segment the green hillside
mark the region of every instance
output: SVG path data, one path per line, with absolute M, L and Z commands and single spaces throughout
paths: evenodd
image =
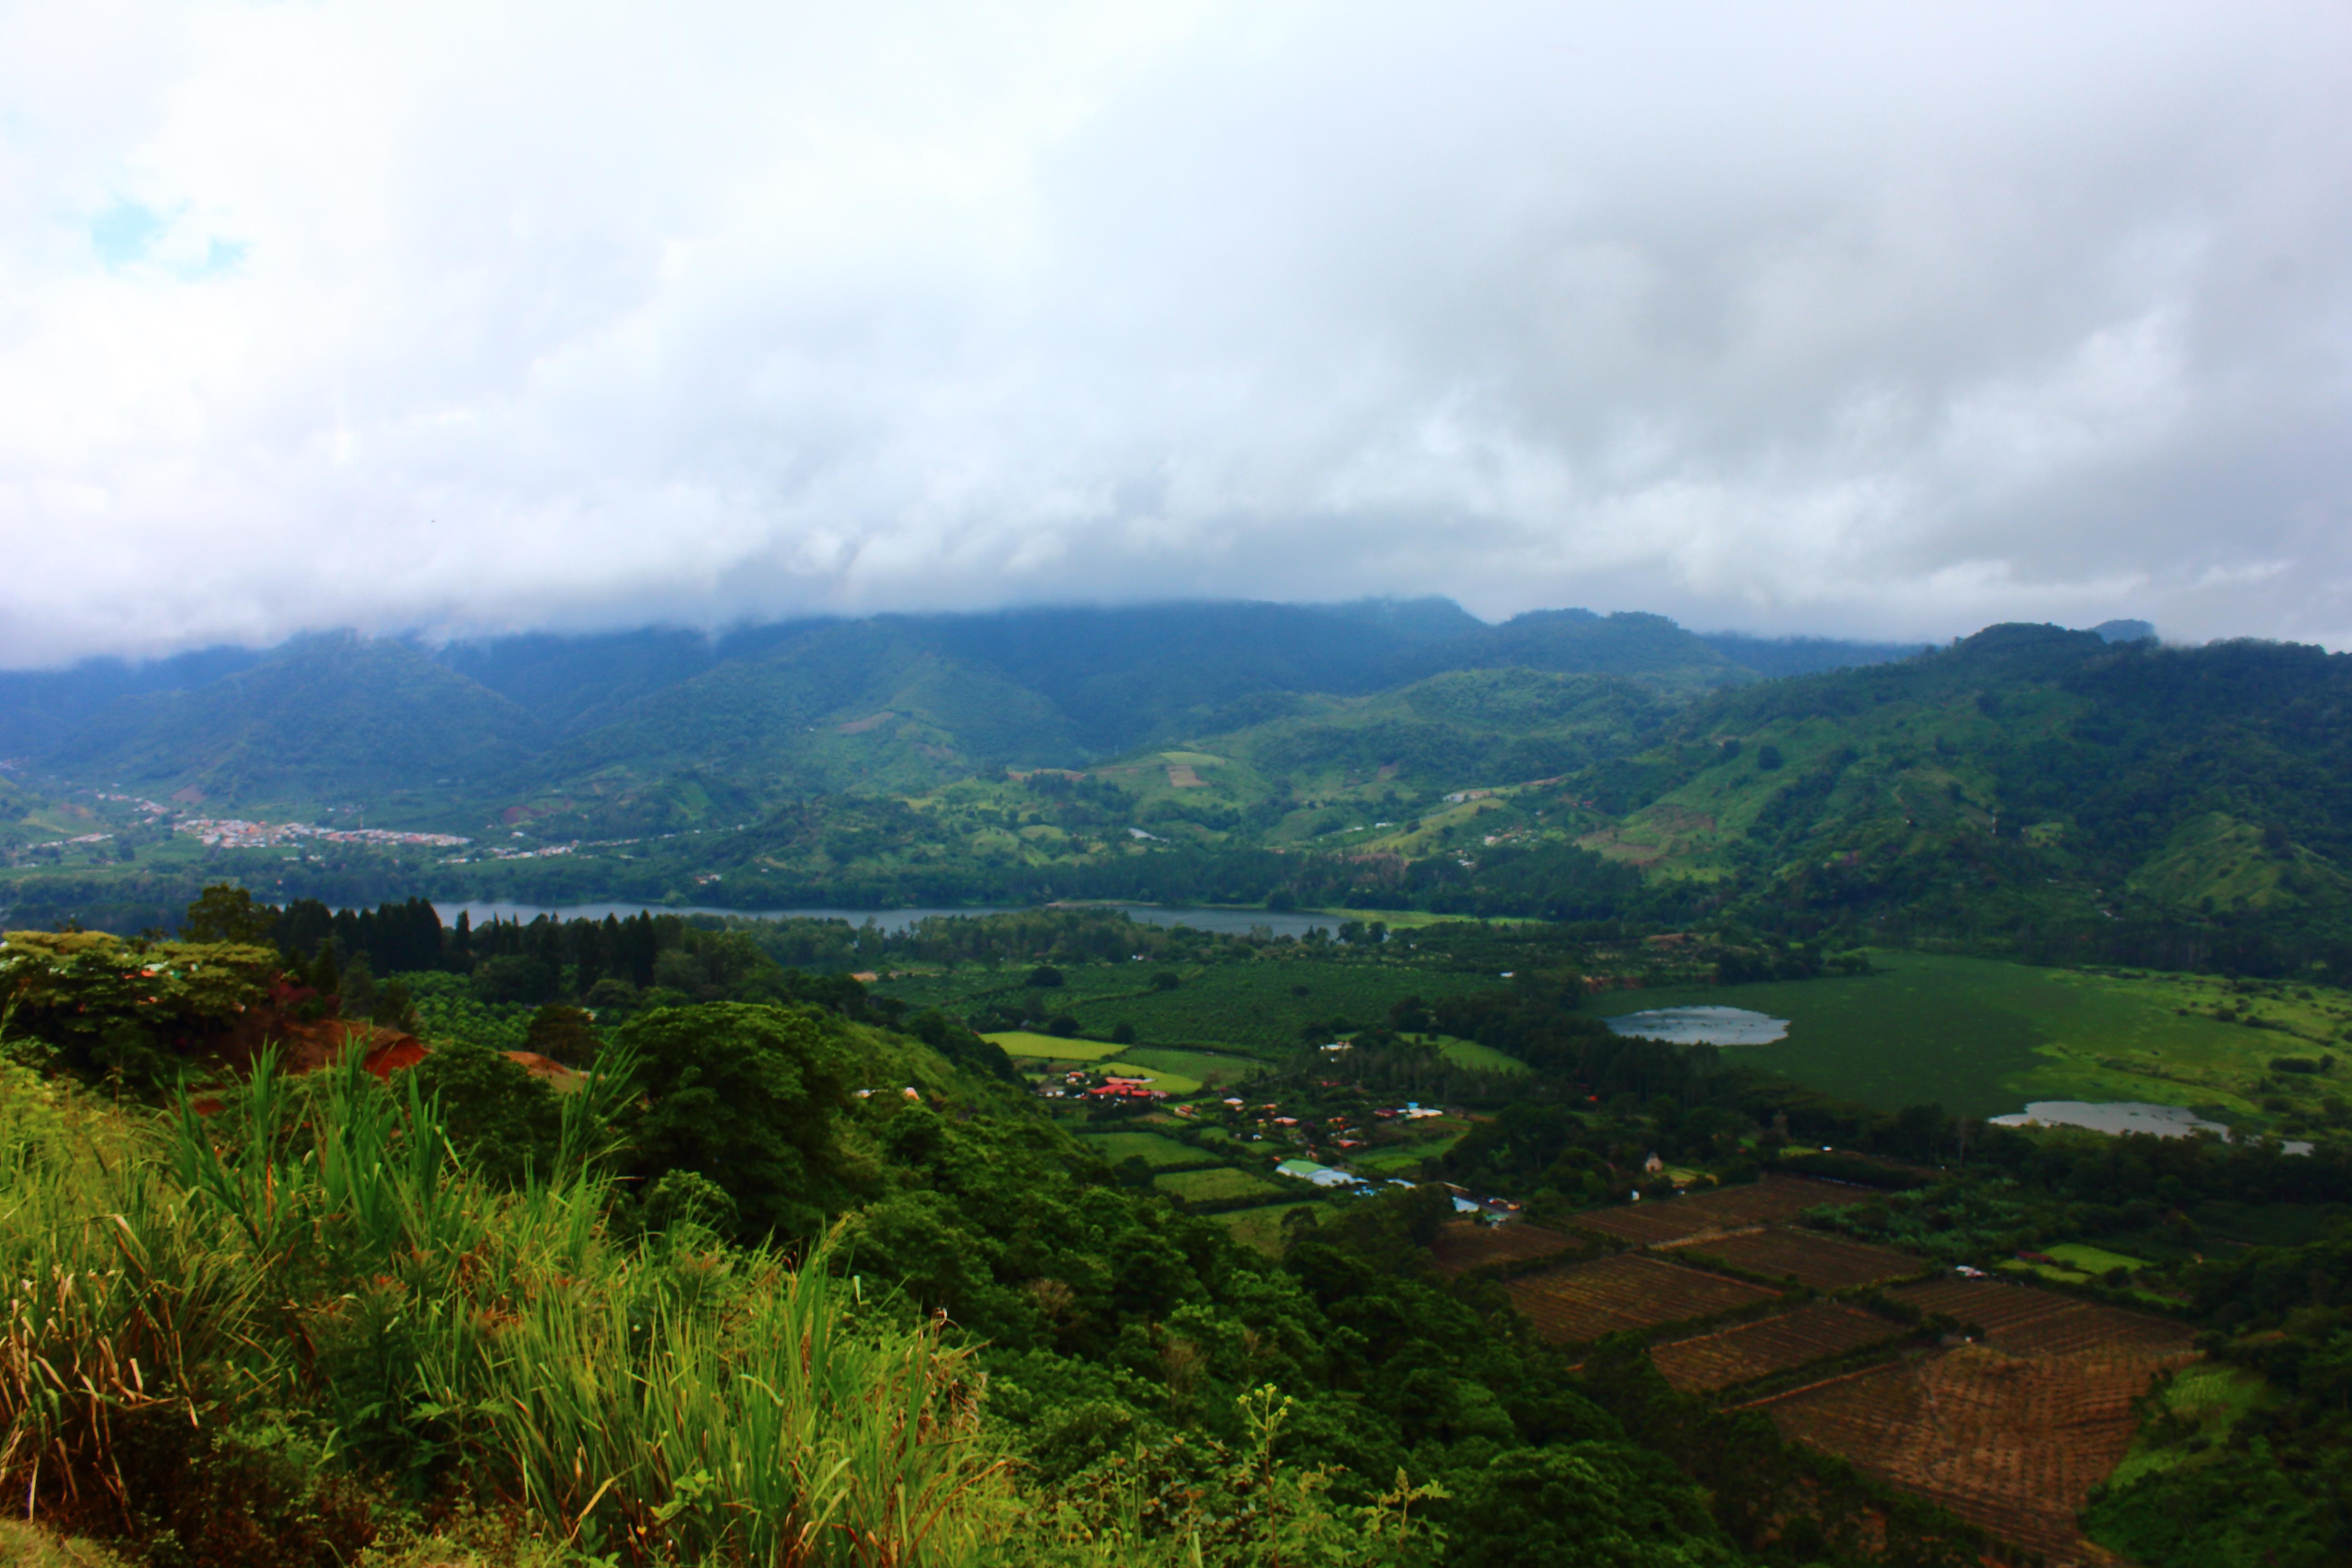
M 1328 605 L 1209 603 L 781 623 L 711 635 L 657 628 L 573 638 L 538 634 L 438 649 L 341 635 L 300 639 L 263 655 L 226 650 L 138 667 L 101 663 L 0 677 L 0 734 L 19 747 L 17 761 L 75 785 L 199 793 L 215 807 L 289 807 L 334 801 L 368 804 L 417 826 L 535 820 L 599 837 L 703 827 L 817 793 L 908 794 L 1011 768 L 1083 769 L 1140 746 L 1166 747 L 1399 689 L 1446 672 L 1516 668 L 1633 682 L 1653 701 L 1756 679 L 1707 643 L 1659 616 L 1543 611 L 1490 627 L 1444 599 Z M 1496 748 L 1446 758 L 1460 738 L 1435 734 L 1421 748 L 1423 769 L 1477 770 Z
M 539 723 L 522 709 L 401 642 L 336 634 L 291 642 L 252 667 L 194 688 L 124 697 L 100 709 L 39 762 L 43 769 L 134 793 L 162 795 L 185 791 L 190 803 L 344 801 L 403 790 L 432 789 L 445 797 L 498 788 L 545 740 Z
M 818 629 L 755 660 L 730 662 L 624 707 L 609 722 L 557 746 L 534 765 L 533 812 L 608 831 L 648 831 L 698 825 L 709 816 L 662 788 L 667 781 L 689 776 L 717 783 L 729 800 L 762 801 L 828 792 L 907 793 L 975 773 L 997 773 L 1008 764 L 1058 763 L 1076 751 L 1067 724 L 1045 700 L 987 671 L 928 650 L 873 622 Z
M 621 899 L 764 908 L 1128 899 L 1650 921 L 1880 944 L 1941 942 L 2034 957 L 2250 971 L 2352 963 L 2352 678 L 2343 657 L 2252 642 L 2185 650 L 2041 626 L 2000 626 L 1920 657 L 1763 681 L 1658 617 L 1553 613 L 1467 632 L 1439 608 L 1208 605 L 806 624 L 704 644 L 648 636 L 574 654 L 540 645 L 472 666 L 585 726 L 560 734 L 503 696 L 404 646 L 324 638 L 188 692 L 124 698 L 24 777 L 47 805 L 19 818 L 7 899 L 27 913 L 169 908 L 199 875 L 244 877 L 276 895 L 367 900 L 411 893 L 563 901 Z M 477 847 L 419 860 L 359 848 L 208 852 L 200 867 L 166 830 L 100 795 L 201 790 L 208 809 L 351 804 L 377 822 L 466 832 Z M 660 672 L 706 667 L 611 710 L 583 706 L 582 669 L 625 666 L 633 649 Z M 1470 654 L 1613 666 L 1613 673 L 1503 664 L 1447 668 L 1368 688 L 1414 660 L 1445 663 Z M 1108 750 L 1107 704 L 1150 741 Z M 1355 689 L 1271 685 L 1343 677 Z M 63 844 L 98 830 L 119 835 L 98 848 Z
M 2001 626 L 1917 660 L 1756 687 L 1696 708 L 1675 721 L 1666 742 L 1587 776 L 1609 818 L 1580 841 L 1659 880 L 1722 884 L 1738 889 L 1759 914 L 1803 920 L 1873 918 L 1957 931 L 2037 923 L 2292 915 L 2307 924 L 2341 919 L 2352 834 L 2352 660 L 2301 647 L 2244 643 L 2179 650 L 2032 626 Z

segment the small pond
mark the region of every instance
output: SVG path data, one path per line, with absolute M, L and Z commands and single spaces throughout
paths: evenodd
M 1722 1047 L 1767 1045 L 1786 1038 L 1790 1021 L 1748 1009 L 1719 1005 L 1694 1005 L 1645 1011 L 1606 1018 L 1606 1025 L 1616 1034 L 1679 1045 L 1712 1044 Z
M 2228 1125 L 2205 1119 L 2186 1107 L 2138 1102 L 2031 1101 L 2023 1112 L 1990 1118 L 1991 1124 L 2014 1127 L 2053 1126 L 2080 1128 L 2111 1134 L 2143 1133 L 2169 1138 L 2189 1137 L 2200 1132 L 2211 1132 L 2227 1142 L 2232 1134 Z M 2306 1155 L 2313 1146 L 2307 1142 L 2291 1141 L 2282 1142 L 2284 1152 Z

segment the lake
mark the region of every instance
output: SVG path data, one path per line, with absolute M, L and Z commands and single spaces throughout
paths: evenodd
M 558 906 L 492 901 L 436 903 L 444 925 L 454 924 L 461 911 L 476 925 L 495 919 L 527 921 L 546 915 L 563 921 L 581 919 L 601 921 L 611 915 L 626 920 L 639 913 L 725 916 L 758 920 L 807 919 L 842 921 L 857 927 L 871 921 L 887 934 L 900 934 L 923 919 L 1016 912 L 1026 906 L 923 907 L 878 910 L 817 908 L 734 910 L 703 906 L 654 906 L 640 902 L 611 902 Z M 1245 934 L 1256 927 L 1267 927 L 1277 936 L 1303 937 L 1310 929 L 1334 930 L 1340 921 L 1355 917 L 1341 912 L 1264 910 L 1244 909 L 1116 904 L 1053 907 L 1113 909 L 1141 923 L 1187 927 L 1223 933 Z

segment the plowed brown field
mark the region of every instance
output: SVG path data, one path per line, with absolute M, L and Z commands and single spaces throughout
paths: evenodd
M 1432 1245 L 1434 1265 L 1440 1272 L 1452 1275 L 1491 1265 L 1543 1258 L 1584 1245 L 1568 1236 L 1520 1222 L 1489 1225 L 1465 1218 L 1443 1225 Z
M 1546 1339 L 1557 1343 L 1585 1342 L 1611 1333 L 1709 1316 L 1773 1298 L 1777 1293 L 1759 1286 L 1637 1255 L 1625 1255 L 1549 1269 L 1508 1282 L 1506 1287 L 1514 1303 Z
M 1841 1456 L 1867 1472 L 1931 1500 L 2013 1543 L 2045 1554 L 2052 1564 L 2113 1561 L 2080 1538 L 2074 1518 L 2090 1488 L 2109 1475 L 2128 1447 L 2137 1425 L 2131 1405 L 2158 1371 L 2179 1357 L 2126 1351 L 2014 1356 L 1972 1345 L 1938 1355 L 1916 1358 L 1759 1402 L 1785 1436 Z
M 2162 1354 L 2187 1350 L 2194 1332 L 2183 1324 L 2003 1281 L 1945 1278 L 1898 1288 L 1889 1294 L 1925 1311 L 1945 1314 L 1958 1321 L 1981 1327 L 1985 1344 L 2013 1354 L 2038 1352 L 2062 1353 L 2110 1348 Z
M 1637 1246 L 1652 1246 L 1696 1236 L 1792 1219 L 1806 1210 L 1825 1204 L 1850 1204 L 1863 1201 L 1869 1195 L 1857 1190 L 1801 1177 L 1767 1177 L 1759 1183 L 1713 1190 L 1689 1196 L 1593 1211 L 1575 1216 L 1573 1226 L 1616 1237 Z
M 1793 1277 L 1800 1284 L 1817 1290 L 1836 1290 L 1917 1275 L 1930 1265 L 1916 1257 L 1805 1232 L 1775 1229 L 1691 1243 L 1690 1254 L 1718 1259 L 1737 1268 L 1771 1278 Z
M 1653 1360 L 1669 1382 L 1685 1392 L 1707 1393 L 1849 1353 L 1900 1337 L 1906 1331 L 1868 1312 L 1839 1303 L 1817 1302 L 1784 1314 L 1652 1348 Z

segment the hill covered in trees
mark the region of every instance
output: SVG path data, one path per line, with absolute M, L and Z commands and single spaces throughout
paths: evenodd
M 32 678 L 14 678 L 15 725 L 50 742 L 12 777 L 10 901 L 26 915 L 135 927 L 165 921 L 204 879 L 241 876 L 272 897 L 352 901 L 411 896 L 680 901 L 749 909 L 1115 899 L 1713 923 L 1843 941 L 1948 942 L 2032 954 L 2267 973 L 2347 963 L 2347 660 L 2316 649 L 2248 642 L 2185 649 L 2052 627 L 1999 626 L 1937 651 L 1770 679 L 1656 616 L 1542 613 L 1489 627 L 1433 602 L 1349 606 L 1195 605 L 794 624 L 710 641 L 656 633 L 422 649 L 337 638 L 290 647 L 184 690 L 126 694 L 60 740 Z M 435 830 L 467 845 L 318 839 L 205 847 L 175 826 L 231 813 L 321 826 Z M 1781 668 L 1831 660 L 1820 646 L 1784 644 Z

